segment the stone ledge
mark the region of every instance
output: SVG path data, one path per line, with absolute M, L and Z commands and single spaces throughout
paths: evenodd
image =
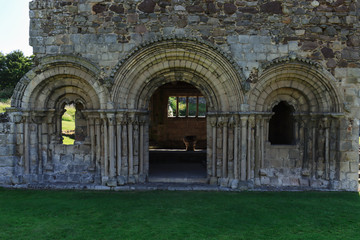
M 304 191 L 335 192 L 340 191 L 335 189 L 322 188 L 300 187 L 277 187 L 265 186 L 243 189 L 233 189 L 229 187 L 223 187 L 214 185 L 202 184 L 195 184 L 173 183 L 145 183 L 141 184 L 126 185 L 124 186 L 111 187 L 100 185 L 67 184 L 30 184 L 8 185 L 0 185 L 0 187 L 6 188 L 21 189 L 44 190 L 84 190 L 107 191 L 173 191 L 209 191 L 232 192 L 241 192 L 248 191 L 253 192 L 260 191 L 258 192 L 269 191 L 276 192 L 289 191 L 287 192 L 300 191 L 298 192 Z

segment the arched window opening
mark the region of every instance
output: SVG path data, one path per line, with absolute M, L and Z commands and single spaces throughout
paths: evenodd
M 61 119 L 61 133 L 63 141 L 62 143 L 66 145 L 71 145 L 84 142 L 87 135 L 87 122 L 82 110 L 84 110 L 84 106 L 80 103 L 72 102 L 64 105 L 63 109 L 63 113 Z
M 295 143 L 294 124 L 294 115 L 293 117 L 294 108 L 285 101 L 281 101 L 280 103 L 275 106 L 272 110 L 274 113 L 269 122 L 269 140 L 271 144 L 276 144 L 291 145 Z
M 67 145 L 71 145 L 74 144 L 75 138 L 75 116 L 76 110 L 74 105 L 73 103 L 71 104 L 66 104 L 64 107 L 64 112 L 62 116 L 62 120 L 61 124 L 62 126 L 62 132 L 61 130 L 63 140 L 63 144 Z

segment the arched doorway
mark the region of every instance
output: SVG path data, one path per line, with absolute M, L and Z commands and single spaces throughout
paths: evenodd
M 206 133 L 206 181 L 212 184 L 217 184 L 221 180 L 225 184 L 239 177 L 238 162 L 240 152 L 236 142 L 239 135 L 239 120 L 235 115 L 244 107 L 243 78 L 233 62 L 231 62 L 224 52 L 210 44 L 192 39 L 165 39 L 145 44 L 140 48 L 134 50 L 125 60 L 120 62 L 114 73 L 114 81 L 111 93 L 111 97 L 116 114 L 116 125 L 119 121 L 123 126 L 122 131 L 124 135 L 122 143 L 123 162 L 128 163 L 125 169 L 129 182 L 144 181 L 150 180 L 149 161 L 150 128 L 152 123 L 148 114 L 151 98 L 163 85 L 181 81 L 191 85 L 203 94 L 206 100 L 207 112 L 205 129 Z M 167 112 L 168 101 L 166 99 L 163 115 Z M 174 96 L 179 102 L 181 96 Z
M 197 88 L 186 82 L 177 81 L 165 84 L 158 88 L 152 96 L 149 105 L 150 120 L 149 129 L 149 181 L 156 182 L 206 182 L 207 173 L 206 172 L 206 102 L 205 98 Z

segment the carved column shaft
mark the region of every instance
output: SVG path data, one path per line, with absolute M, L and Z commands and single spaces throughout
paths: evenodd
M 228 143 L 227 139 L 228 133 L 227 134 L 228 128 L 228 119 L 223 119 L 223 125 L 222 132 L 223 134 L 222 139 L 223 145 L 222 143 L 223 150 L 222 154 L 223 152 L 222 161 L 223 161 L 222 168 L 222 177 L 225 178 L 227 177 L 227 172 L 228 158 L 227 153 Z
M 121 175 L 122 163 L 122 124 L 121 126 L 122 117 L 118 117 L 117 120 L 117 129 L 116 133 L 117 139 L 116 139 L 117 144 L 116 149 L 117 147 L 116 154 L 116 159 L 117 165 L 116 163 L 117 169 L 117 175 L 119 176 Z
M 238 140 L 239 124 L 239 120 L 237 116 L 235 119 L 234 136 L 234 155 L 233 159 L 234 163 L 233 165 L 234 169 L 234 177 L 235 179 L 239 179 L 239 170 L 238 161 L 239 163 L 238 154 Z
M 129 170 L 129 174 L 130 176 L 134 174 L 133 163 L 133 120 L 130 120 L 128 124 L 128 140 L 129 138 L 128 146 L 128 150 Z
M 247 171 L 247 180 L 250 180 L 251 176 L 251 168 L 252 154 L 251 156 L 252 148 L 252 119 L 249 118 L 248 124 L 248 128 L 247 133 L 248 133 L 247 138 Z
M 327 118 L 323 118 L 323 120 L 325 131 L 325 157 L 324 155 L 325 161 L 325 179 L 327 179 L 328 181 L 329 177 L 330 167 L 329 160 L 330 156 L 329 158 L 330 151 L 329 144 L 330 139 L 329 138 L 329 131 L 328 120 Z
M 29 141 L 30 143 L 30 138 L 29 121 L 30 121 L 29 116 L 25 116 L 24 123 L 24 168 L 25 174 L 29 174 L 30 172 L 30 146 Z
M 212 130 L 212 163 L 211 161 L 212 167 L 211 166 L 212 173 L 212 177 L 216 177 L 216 147 L 217 136 L 216 132 L 217 132 L 216 126 L 217 122 L 216 117 L 211 117 L 210 122 L 210 123 Z
M 94 118 L 90 118 L 89 121 L 89 132 L 90 136 L 91 152 L 91 166 L 94 170 L 95 166 L 95 158 L 96 152 L 95 135 L 95 127 Z
M 100 119 L 96 119 L 95 122 L 96 139 L 96 157 L 100 163 L 102 162 L 101 157 L 102 159 L 101 154 L 101 132 Z M 95 165 L 96 166 L 97 166 L 96 162 Z
M 109 134 L 108 133 L 109 141 L 109 176 L 110 178 L 114 178 L 115 176 L 115 131 L 114 133 L 115 118 L 114 114 L 113 114 L 108 115 L 109 128 L 108 126 Z
M 241 117 L 241 151 L 240 170 L 240 179 L 243 181 L 247 180 L 246 179 L 246 172 L 247 154 L 247 117 Z
M 144 122 L 141 122 L 140 125 L 140 151 L 139 155 L 140 153 L 139 159 L 140 157 L 139 166 L 139 172 L 140 174 L 144 174 L 144 150 L 145 152 L 144 145 Z
M 38 174 L 42 174 L 43 172 L 42 149 L 42 126 L 41 122 L 38 122 L 37 125 L 38 136 L 37 134 L 38 142 Z
M 103 118 L 103 153 L 103 157 L 101 166 L 102 168 L 102 175 L 104 176 L 108 176 L 108 134 L 107 119 L 105 118 Z

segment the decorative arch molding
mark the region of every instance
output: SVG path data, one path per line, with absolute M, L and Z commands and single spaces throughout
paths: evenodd
M 184 81 L 190 83 L 199 88 L 210 101 L 210 111 L 239 111 L 241 103 L 244 101 L 244 97 L 242 83 L 245 79 L 231 61 L 215 48 L 205 43 L 187 39 L 167 39 L 153 42 L 151 44 L 143 46 L 142 49 L 135 49 L 132 54 L 124 62 L 120 62 L 121 65 L 114 75 L 114 83 L 111 95 L 111 99 L 117 108 L 134 109 L 145 110 L 149 99 L 154 90 L 161 85 L 171 81 Z
M 343 97 L 335 85 L 335 79 L 317 64 L 311 62 L 301 61 L 296 58 L 289 57 L 280 59 L 267 65 L 259 77 L 259 80 L 248 94 L 248 99 L 250 111 L 270 112 L 273 106 L 280 101 L 286 101 L 293 105 L 296 112 L 311 113 L 343 113 Z
M 31 70 L 20 80 L 15 89 L 12 97 L 11 106 L 16 108 L 27 109 L 27 110 L 34 109 L 48 108 L 51 104 L 50 100 L 54 100 L 52 95 L 71 94 L 79 94 L 86 97 L 91 103 L 91 108 L 106 108 L 106 104 L 108 101 L 108 92 L 106 88 L 102 86 L 101 79 L 102 74 L 97 66 L 83 58 L 65 55 L 64 55 L 46 57 L 40 60 L 39 65 Z

